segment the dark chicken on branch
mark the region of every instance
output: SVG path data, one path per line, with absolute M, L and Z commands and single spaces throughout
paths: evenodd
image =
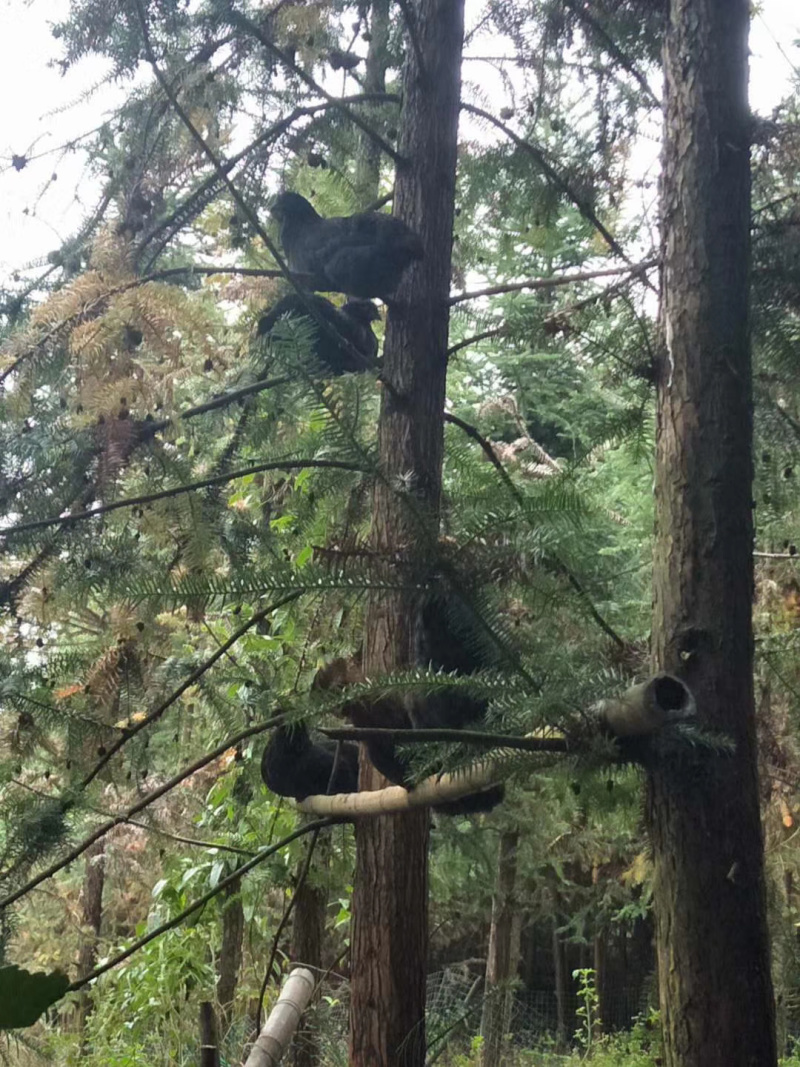
M 488 702 L 457 689 L 443 688 L 429 695 L 406 698 L 393 696 L 375 700 L 352 698 L 344 703 L 342 712 L 357 728 L 422 729 L 480 729 L 488 709 Z M 496 666 L 495 657 L 468 614 L 440 595 L 430 595 L 422 607 L 418 636 L 417 661 L 421 666 L 458 676 L 467 676 L 487 667 Z M 392 783 L 410 788 L 410 766 L 397 749 L 398 742 L 391 738 L 377 737 L 366 741 L 367 754 L 374 767 Z M 492 810 L 504 798 L 504 786 L 496 785 L 469 795 L 433 806 L 436 812 L 449 815 L 464 815 Z M 317 673 L 313 687 L 320 690 L 334 690 L 367 680 L 359 664 L 341 658 L 331 662 Z
M 307 796 L 320 794 L 352 793 L 358 791 L 358 746 L 349 742 L 341 743 L 337 760 L 337 742 L 325 741 L 313 742 L 303 724 L 299 723 L 289 727 L 278 727 L 273 733 L 263 753 L 261 764 L 262 779 L 270 790 L 277 795 L 302 800 Z
M 279 194 L 270 211 L 280 224 L 280 240 L 291 270 L 309 277 L 309 286 L 315 290 L 336 291 L 363 298 L 388 297 L 394 292 L 405 270 L 424 255 L 420 238 L 400 219 L 379 212 L 365 212 L 346 217 L 322 218 L 306 199 L 296 193 L 287 192 Z
M 282 318 L 304 318 L 311 322 L 316 331 L 312 351 L 315 360 L 333 376 L 364 371 L 376 365 L 378 348 L 378 341 L 370 325 L 379 319 L 379 313 L 374 304 L 366 300 L 349 300 L 340 309 L 324 298 L 310 295 L 305 298 L 294 292 L 284 297 L 259 320 L 257 332 L 259 337 L 268 335 Z M 331 329 L 324 329 L 309 310 L 310 303 L 319 316 Z M 337 336 L 347 343 L 337 342 Z

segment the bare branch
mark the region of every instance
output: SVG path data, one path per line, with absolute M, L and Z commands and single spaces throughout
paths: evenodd
M 486 330 L 482 332 L 464 339 L 448 348 L 447 353 L 448 358 L 458 351 L 477 343 L 485 339 L 501 336 L 507 332 L 507 327 L 504 323 L 502 326 Z
M 551 289 L 557 287 L 615 275 L 625 272 L 635 275 L 644 273 L 658 264 L 658 259 L 652 258 L 637 264 L 631 264 L 627 267 L 607 268 L 590 271 L 576 272 L 545 278 L 532 279 L 520 282 L 497 285 L 474 291 L 460 293 L 450 297 L 449 304 L 452 305 L 481 297 L 527 290 Z

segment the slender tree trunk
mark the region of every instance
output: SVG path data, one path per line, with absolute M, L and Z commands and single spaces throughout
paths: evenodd
M 88 848 L 85 855 L 85 873 L 80 902 L 81 912 L 81 939 L 77 963 L 77 972 L 80 977 L 92 972 L 96 964 L 98 944 L 101 930 L 104 885 L 105 879 L 105 840 L 101 839 Z M 80 1036 L 83 1045 L 86 1022 L 92 1007 L 91 997 L 87 991 L 83 991 L 80 996 L 76 1017 L 76 1029 Z
M 200 1067 L 220 1067 L 219 1044 L 217 1022 L 213 1006 L 208 1000 L 200 1003 L 200 1029 L 201 1033 L 200 1052 Z
M 231 1022 L 235 994 L 242 961 L 244 926 L 244 914 L 241 896 L 241 884 L 238 880 L 225 891 L 222 916 L 222 935 L 217 967 L 218 972 L 217 995 L 220 1008 L 220 1020 L 223 1036 L 227 1033 Z
M 594 958 L 593 962 L 595 987 L 597 995 L 597 1013 L 594 1023 L 594 1036 L 599 1036 L 607 1029 L 606 1016 L 607 1012 L 606 995 L 606 987 L 607 934 L 604 930 L 600 930 L 595 933 L 593 941 L 593 948 Z
M 322 957 L 327 901 L 326 887 L 312 884 L 307 880 L 296 890 L 293 917 L 292 939 L 290 953 L 293 964 L 308 967 L 318 978 L 322 969 Z M 314 1017 L 314 1008 L 310 1005 L 301 1020 L 292 1045 L 292 1062 L 295 1067 L 315 1067 L 320 1061 L 318 1033 Z M 324 848 L 322 839 L 317 844 L 317 855 L 321 856 Z
M 364 92 L 369 93 L 383 93 L 386 88 L 386 72 L 389 61 L 388 45 L 390 22 L 390 0 L 373 0 L 370 13 L 370 38 L 364 80 Z M 365 206 L 377 198 L 380 186 L 381 148 L 368 136 L 360 130 L 355 182 L 359 201 Z
M 554 927 L 552 937 L 554 968 L 554 978 L 557 1016 L 556 1037 L 557 1050 L 566 1049 L 568 1041 L 568 1007 L 569 985 L 565 946 L 564 942 L 558 932 L 558 920 L 556 916 L 553 921 Z
M 504 1039 L 510 1028 L 513 988 L 519 960 L 519 945 L 520 925 L 515 896 L 519 834 L 517 830 L 502 832 L 499 844 L 497 880 L 492 905 L 492 917 L 487 958 L 485 993 L 481 1031 L 483 1039 L 482 1054 L 482 1067 L 499 1067 L 503 1061 Z
M 420 69 L 417 50 L 409 45 L 405 72 L 399 150 L 408 161 L 396 175 L 394 211 L 420 234 L 426 258 L 409 270 L 399 288 L 389 318 L 384 356 L 384 375 L 388 383 L 383 395 L 378 434 L 382 476 L 375 491 L 372 538 L 374 550 L 387 559 L 429 557 L 437 536 L 441 479 L 451 257 L 464 0 L 421 0 L 409 5 L 424 69 Z M 355 1067 L 422 1067 L 425 1059 L 425 1007 L 427 951 L 427 886 L 428 812 L 422 811 L 361 821 L 356 826 L 357 854 L 351 944 L 350 1056 Z M 373 677 L 413 661 L 414 615 L 409 595 L 385 594 L 370 603 L 365 636 L 365 670 Z M 362 760 L 362 789 L 383 783 L 366 760 Z
M 773 997 L 769 961 L 754 727 L 752 605 L 752 409 L 748 319 L 750 192 L 747 80 L 749 0 L 672 0 L 665 48 L 666 126 L 663 181 L 664 253 L 663 297 L 664 353 L 658 376 L 658 397 L 653 649 L 655 666 L 682 675 L 695 694 L 702 724 L 731 736 L 737 748 L 732 756 L 657 755 L 649 771 L 649 823 L 653 842 L 659 983 L 667 1067 L 771 1067 L 776 1061 Z

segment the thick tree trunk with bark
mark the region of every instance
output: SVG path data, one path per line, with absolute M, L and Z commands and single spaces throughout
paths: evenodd
M 372 541 L 375 552 L 387 560 L 429 558 L 437 540 L 442 461 L 452 239 L 464 0 L 422 0 L 410 5 L 417 47 L 408 46 L 399 149 L 408 162 L 396 175 L 394 212 L 421 235 L 425 259 L 410 269 L 398 289 L 388 322 L 383 375 L 386 380 L 379 425 L 379 455 L 383 475 L 375 490 Z M 427 951 L 427 862 L 429 813 L 421 811 L 360 821 L 356 826 L 357 861 L 351 946 L 351 1064 L 358 1067 L 422 1067 L 425 1060 L 425 1007 Z M 366 674 L 374 677 L 412 661 L 415 641 L 413 599 L 399 592 L 373 598 L 368 611 L 364 659 Z M 362 789 L 383 785 L 381 777 L 362 759 Z
M 658 376 L 658 403 L 653 653 L 656 666 L 681 675 L 693 691 L 702 723 L 731 737 L 737 746 L 734 756 L 657 755 L 649 772 L 649 820 L 654 852 L 658 967 L 667 1067 L 770 1067 L 775 1063 L 774 1012 L 768 948 L 754 727 L 752 607 L 752 409 L 748 317 L 750 189 L 747 89 L 749 0 L 672 0 L 665 51 L 666 127 L 663 182 L 664 252 L 663 300 L 664 352 Z
M 521 923 L 515 895 L 519 831 L 502 832 L 499 845 L 497 879 L 492 905 L 492 917 L 487 958 L 484 1005 L 481 1026 L 483 1067 L 500 1067 L 503 1061 L 505 1037 L 510 1029 L 513 988 L 518 969 Z

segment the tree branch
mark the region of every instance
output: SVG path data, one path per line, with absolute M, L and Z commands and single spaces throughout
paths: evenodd
M 13 535 L 54 526 L 62 526 L 91 519 L 124 508 L 135 507 L 201 489 L 271 470 L 320 469 L 336 469 L 364 473 L 367 469 L 354 463 L 321 459 L 287 460 L 254 465 L 246 468 L 149 494 L 131 497 L 69 515 L 33 521 L 12 526 L 0 531 L 0 541 Z
M 23 886 L 9 894 L 0 901 L 0 910 L 4 909 L 37 887 L 43 882 L 71 864 L 98 840 L 115 828 L 128 822 L 134 816 L 168 793 L 183 781 L 248 738 L 264 732 L 280 724 L 285 717 L 281 714 L 272 717 L 265 722 L 247 729 L 227 739 L 211 752 L 203 756 L 141 799 L 123 813 L 110 818 L 72 849 L 63 858 L 41 872 Z
M 600 39 L 602 47 L 621 67 L 635 79 L 654 107 L 661 109 L 661 102 L 651 88 L 643 74 L 637 70 L 633 63 L 612 38 L 604 27 L 588 11 L 589 4 L 583 0 L 565 0 L 566 4 L 581 23 Z
M 427 73 L 424 61 L 417 28 L 413 10 L 407 0 L 398 0 L 415 56 L 419 75 L 423 81 L 427 79 Z
M 496 749 L 510 749 L 535 752 L 564 753 L 571 751 L 568 740 L 563 736 L 544 737 L 514 736 L 467 730 L 438 728 L 424 729 L 359 728 L 349 727 L 345 728 L 320 728 L 321 733 L 333 740 L 340 741 L 362 741 L 386 739 L 407 744 L 420 744 L 438 742 L 451 742 L 489 746 Z
M 112 744 L 80 784 L 79 789 L 83 791 L 121 748 L 136 735 L 159 718 L 220 659 L 235 645 L 244 634 L 279 608 L 300 598 L 305 590 L 299 590 L 285 595 L 265 608 L 254 613 L 249 620 L 240 627 L 210 656 L 198 667 L 159 705 L 142 719 L 126 729 L 124 735 Z
M 507 332 L 507 326 L 505 325 L 490 329 L 466 338 L 448 348 L 447 353 L 448 358 L 458 351 L 477 343 L 485 339 L 501 336 Z
M 269 39 L 257 24 L 240 12 L 228 7 L 227 14 L 231 23 L 254 37 L 265 48 L 331 106 L 335 107 L 377 144 L 385 154 L 389 156 L 397 166 L 402 166 L 406 161 L 383 137 L 339 99 L 326 92 L 319 84 Z
M 547 178 L 570 200 L 580 213 L 600 234 L 613 252 L 630 264 L 630 259 L 614 237 L 600 220 L 591 206 L 585 202 L 547 160 L 542 150 L 520 137 L 504 123 L 489 112 L 475 105 L 462 102 L 460 108 L 488 121 L 506 135 L 518 147 L 530 155 Z
M 659 260 L 654 257 L 637 264 L 631 264 L 627 267 L 605 268 L 591 271 L 577 272 L 546 278 L 532 279 L 520 282 L 503 284 L 454 295 L 449 300 L 450 306 L 481 297 L 525 290 L 550 289 L 565 285 L 616 275 L 625 272 L 644 275 L 646 271 L 658 265 Z

